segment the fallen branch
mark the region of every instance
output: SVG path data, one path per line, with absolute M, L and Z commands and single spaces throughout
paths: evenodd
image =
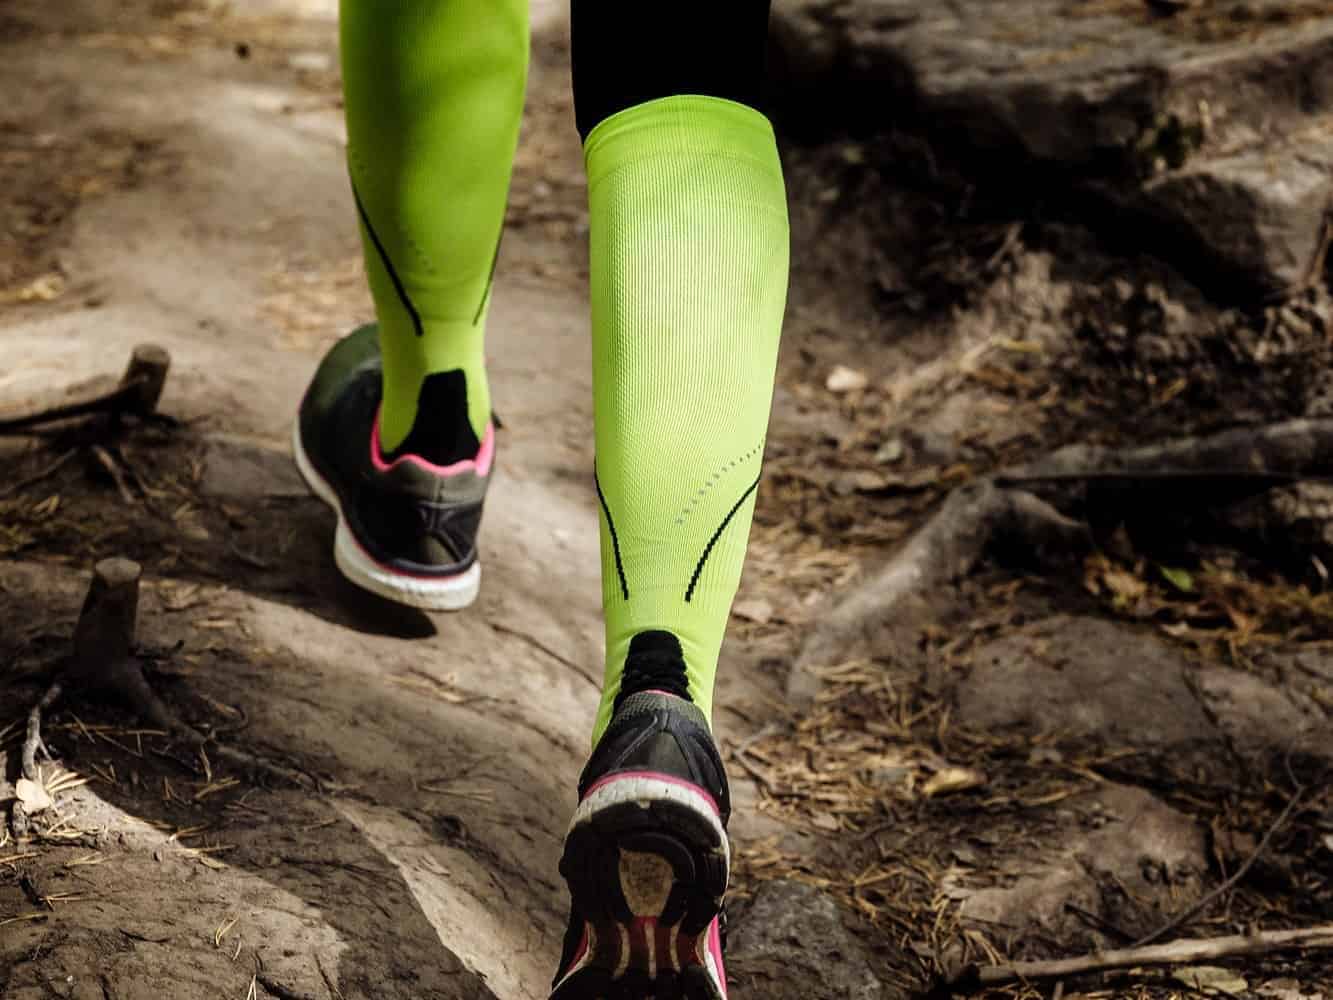
M 61 696 L 61 684 L 55 681 L 29 712 L 25 739 L 21 749 L 21 773 L 23 778 L 41 785 L 41 775 L 35 758 L 39 749 L 49 758 L 49 754 L 41 738 L 41 714 Z M 27 803 L 22 798 L 16 797 L 11 810 L 11 828 L 16 839 L 26 836 L 31 826 Z
M 1055 980 L 1094 973 L 1142 967 L 1166 966 L 1292 950 L 1312 950 L 1333 949 L 1333 924 L 1294 930 L 1262 931 L 1251 934 L 1205 939 L 1183 939 L 1164 944 L 1105 951 L 1067 959 L 1015 963 L 1007 965 L 969 966 L 943 986 L 946 995 L 965 994 L 1003 985 Z
M 1270 480 L 1274 483 L 1333 478 L 1333 418 L 1291 420 L 1264 426 L 1236 428 L 1214 434 L 1175 439 L 1158 444 L 1125 449 L 1079 444 L 1064 447 L 1034 462 L 1003 470 L 995 478 L 997 484 L 1004 487 L 1064 480 L 1142 480 L 1196 478 L 1249 480 Z

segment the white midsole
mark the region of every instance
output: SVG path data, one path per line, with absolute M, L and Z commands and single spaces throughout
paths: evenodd
M 728 876 L 730 868 L 730 846 L 725 830 L 713 804 L 703 793 L 676 783 L 645 775 L 629 775 L 613 779 L 591 793 L 578 805 L 570 824 L 570 830 L 590 821 L 599 811 L 629 802 L 636 802 L 646 809 L 654 802 L 668 800 L 685 806 L 705 820 L 717 833 Z
M 311 490 L 337 514 L 334 548 L 335 563 L 345 577 L 358 586 L 395 602 L 427 610 L 459 610 L 473 603 L 479 593 L 481 565 L 477 561 L 462 574 L 442 579 L 418 578 L 396 573 L 375 563 L 358 544 L 346 522 L 338 495 L 315 468 L 306 454 L 301 441 L 299 418 L 293 425 L 292 453 L 299 472 Z

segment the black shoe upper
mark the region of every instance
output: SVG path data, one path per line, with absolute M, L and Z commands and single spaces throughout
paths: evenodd
M 377 468 L 371 457 L 371 433 L 381 401 L 381 364 L 375 327 L 366 325 L 339 342 L 323 360 L 303 400 L 299 417 L 302 446 L 311 463 L 338 495 L 343 515 L 356 539 L 372 559 L 395 570 L 429 576 L 450 576 L 465 570 L 476 561 L 476 542 L 488 478 L 468 471 L 443 477 L 414 462 L 396 462 L 386 470 Z
M 622 701 L 584 769 L 579 782 L 580 799 L 600 780 L 616 773 L 635 771 L 657 772 L 685 780 L 707 791 L 717 804 L 723 826 L 730 820 L 729 789 L 722 761 L 704 715 L 694 704 L 679 697 L 654 691 L 642 691 L 629 696 Z

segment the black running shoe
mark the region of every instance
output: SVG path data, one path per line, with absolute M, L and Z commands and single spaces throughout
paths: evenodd
M 661 691 L 646 691 L 623 698 L 580 779 L 580 802 L 566 838 L 560 870 L 570 888 L 572 908 L 560 969 L 553 984 L 550 1000 L 725 1000 L 727 993 L 719 918 L 729 875 L 729 793 L 722 763 L 703 713 L 689 701 Z
M 302 402 L 293 437 L 294 459 L 309 488 L 336 511 L 338 520 L 334 544 L 335 562 L 343 574 L 356 585 L 399 603 L 430 610 L 456 610 L 471 604 L 478 593 L 480 577 L 476 540 L 495 450 L 494 429 L 489 424 L 479 444 L 469 428 L 464 433 L 475 447 L 464 460 L 431 460 L 458 453 L 456 432 L 448 449 L 428 456 L 412 451 L 415 442 L 423 439 L 415 430 L 398 450 L 386 457 L 380 446 L 381 363 L 376 327 L 365 325 L 337 343 L 323 359 Z M 428 377 L 419 408 L 435 425 L 466 422 L 466 396 L 460 372 Z

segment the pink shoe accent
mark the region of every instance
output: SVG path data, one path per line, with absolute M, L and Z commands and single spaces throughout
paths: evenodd
M 728 993 L 726 972 L 723 958 L 718 918 L 715 917 L 709 927 L 707 943 L 715 963 L 720 982 L 723 997 L 726 998 Z
M 370 447 L 371 459 L 375 468 L 383 474 L 404 463 L 413 464 L 434 475 L 448 477 L 470 471 L 483 477 L 489 474 L 494 456 L 494 425 L 488 422 L 479 450 L 475 458 L 462 460 L 443 467 L 415 455 L 404 455 L 387 464 L 384 459 L 380 439 L 380 418 L 378 410 L 372 428 Z
M 565 973 L 566 976 L 572 971 L 578 968 L 589 951 L 590 937 L 588 929 L 585 923 L 580 944 L 568 968 Z
M 647 778 L 660 781 L 690 790 L 702 796 L 719 819 L 721 818 L 720 810 L 713 796 L 704 788 L 689 781 L 673 776 L 657 772 L 639 771 L 627 771 L 610 774 L 600 779 L 591 786 L 580 801 L 584 801 L 599 789 L 622 779 Z

